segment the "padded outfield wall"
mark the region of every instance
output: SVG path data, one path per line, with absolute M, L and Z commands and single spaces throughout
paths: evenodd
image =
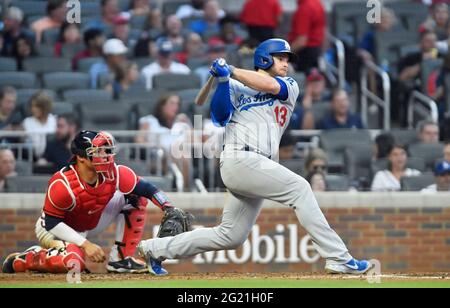
M 322 209 L 333 228 L 341 235 L 355 257 L 380 260 L 382 272 L 450 272 L 450 194 L 425 195 L 418 193 L 321 193 L 317 196 Z M 266 202 L 258 220 L 245 244 L 236 251 L 218 252 L 202 254 L 187 260 L 169 262 L 168 269 L 173 272 L 265 272 L 322 271 L 324 263 L 312 247 L 310 239 L 298 224 L 293 210 L 272 202 Z M 34 234 L 34 224 L 40 214 L 44 198 L 44 194 L 0 194 L 0 258 L 1 262 L 11 252 L 20 251 L 37 244 Z M 191 212 L 197 217 L 195 225 L 212 226 L 220 222 L 222 207 L 227 198 L 227 194 L 217 193 L 206 194 L 173 193 L 168 195 L 175 205 Z M 149 206 L 145 237 L 152 237 L 155 233 L 163 213 L 155 207 Z M 114 225 L 104 233 L 92 241 L 108 249 L 114 240 Z M 104 266 L 88 264 L 90 270 L 96 272 L 104 272 Z

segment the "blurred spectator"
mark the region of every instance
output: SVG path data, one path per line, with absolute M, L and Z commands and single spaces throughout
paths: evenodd
M 435 184 L 433 184 L 425 188 L 420 192 L 425 193 L 448 192 L 450 191 L 450 163 L 446 161 L 442 161 L 437 164 L 434 171 L 435 177 Z
M 418 123 L 417 129 L 419 136 L 419 142 L 426 143 L 439 143 L 439 125 L 436 123 L 432 121 L 422 121 Z
M 23 126 L 26 133 L 30 136 L 30 140 L 33 145 L 34 152 L 38 158 L 41 157 L 45 150 L 46 144 L 46 134 L 53 134 L 56 132 L 57 120 L 56 116 L 50 113 L 53 107 L 53 100 L 43 91 L 39 91 L 30 98 L 31 117 L 27 117 L 23 122 Z
M 101 0 L 101 19 L 91 21 L 87 24 L 86 29 L 94 28 L 102 30 L 105 34 L 113 25 L 114 19 L 120 12 L 119 7 L 118 0 Z
M 325 175 L 328 171 L 328 158 L 326 154 L 323 150 L 319 148 L 316 148 L 311 150 L 305 158 L 305 170 L 306 174 L 319 171 L 325 173 Z
M 149 14 L 151 14 L 150 13 L 152 9 L 151 0 L 132 0 L 130 6 L 130 10 L 129 12 L 131 16 L 145 16 Z
M 218 58 L 226 58 L 226 55 L 227 57 L 225 45 L 222 41 L 218 40 L 210 39 L 208 43 L 208 48 L 207 57 L 208 61 L 207 65 L 201 66 L 196 69 L 195 68 L 195 72 L 199 77 L 200 75 L 202 85 L 204 85 L 207 81 L 211 75 L 210 74 L 210 67 L 214 61 Z
M 313 67 L 318 67 L 319 65 L 318 60 L 322 52 L 322 47 L 325 39 L 326 21 L 326 16 L 324 8 L 320 0 L 298 0 L 298 8 L 293 17 L 291 31 L 289 35 L 289 41 L 291 44 L 292 50 L 297 53 L 298 57 L 296 70 L 303 72 L 308 72 Z
M 449 36 L 450 25 L 448 5 L 444 3 L 433 5 L 431 12 L 431 16 L 421 25 L 420 30 L 421 32 L 426 30 L 430 31 L 435 32 L 437 36 L 437 40 L 441 41 L 448 40 Z
M 124 91 L 129 90 L 131 86 L 137 83 L 140 77 L 138 65 L 136 63 L 127 61 L 121 64 L 116 68 L 114 81 L 111 84 L 107 85 L 106 90 L 110 91 L 113 95 L 113 99 L 119 99 Z
M 450 162 L 450 143 L 446 143 L 444 147 L 443 153 L 444 157 L 444 160 L 448 162 Z
M 331 106 L 331 114 L 325 117 L 318 123 L 317 128 L 322 130 L 335 129 L 353 129 L 351 128 L 363 129 L 364 127 L 361 119 L 359 115 L 350 112 L 350 102 L 347 94 L 345 90 L 340 89 L 333 91 Z
M 236 46 L 236 50 L 243 42 L 243 38 L 239 36 L 238 32 L 237 31 L 239 27 L 238 23 L 234 18 L 230 17 L 225 17 L 221 19 L 219 23 L 220 27 L 220 32 L 218 35 L 211 38 L 210 39 L 222 40 L 225 44 L 229 46 L 231 45 Z
M 189 25 L 189 29 L 199 34 L 203 37 L 207 34 L 210 36 L 220 33 L 220 26 L 219 22 L 221 17 L 220 16 L 220 8 L 218 0 L 206 0 L 204 7 L 204 15 L 201 19 L 192 21 Z
M 62 49 L 64 45 L 79 44 L 81 41 L 81 33 L 79 28 L 79 24 L 73 23 L 64 22 L 62 26 L 61 27 L 58 39 L 54 47 L 54 52 L 55 56 L 59 57 L 62 56 Z
M 0 51 L 2 56 L 11 56 L 14 43 L 19 37 L 28 36 L 34 42 L 34 36 L 33 32 L 25 28 L 22 24 L 24 17 L 22 10 L 16 7 L 10 7 L 6 13 L 4 19 L 4 27 L 2 31 L 3 39 L 3 46 L 0 47 Z
M 379 171 L 376 174 L 373 180 L 371 188 L 372 191 L 382 192 L 391 191 L 401 191 L 401 185 L 400 181 L 402 177 L 418 176 L 422 173 L 418 170 L 407 168 L 407 159 L 408 161 L 407 153 L 405 149 L 402 145 L 394 145 L 389 154 L 388 158 L 389 164 L 388 169 Z
M 327 189 L 326 179 L 324 173 L 320 171 L 315 171 L 308 173 L 308 174 L 305 179 L 306 179 L 311 186 L 311 189 L 315 192 L 325 192 Z
M 189 119 L 185 114 L 180 113 L 181 98 L 177 95 L 169 94 L 160 98 L 156 105 L 154 115 L 148 115 L 139 119 L 139 130 L 141 133 L 136 137 L 136 142 L 141 143 L 150 143 L 155 146 L 162 147 L 168 155 L 171 155 L 173 160 L 180 164 L 184 178 L 185 187 L 189 187 L 190 183 L 190 174 L 191 160 L 187 157 L 183 157 L 173 156 L 172 146 L 179 150 L 177 143 L 190 140 L 190 132 L 192 129 L 192 124 Z
M 2 32 L 0 32 L 0 54 L 3 49 L 4 47 L 4 37 Z
M 55 135 L 52 139 L 48 141 L 42 159 L 38 160 L 38 164 L 51 164 L 52 166 L 51 172 L 54 173 L 61 169 L 67 165 L 72 155 L 70 149 L 70 145 L 78 130 L 77 120 L 73 114 L 66 114 L 58 116 L 57 121 L 57 125 Z
M 125 56 L 128 50 L 122 41 L 118 39 L 109 39 L 104 43 L 103 48 L 104 59 L 102 62 L 98 62 L 92 65 L 90 69 L 91 85 L 92 88 L 97 88 L 98 80 L 101 75 L 110 75 L 114 79 L 113 75 L 119 65 L 123 64 L 125 60 Z
M 126 46 L 130 46 L 134 45 L 130 40 L 130 27 L 129 23 L 130 21 L 129 17 L 127 17 L 123 15 L 118 15 L 113 18 L 113 33 L 111 38 L 116 38 L 121 40 Z
M 7 86 L 0 89 L 0 130 L 12 130 L 16 129 L 20 126 L 22 119 L 21 113 L 16 111 L 17 99 L 17 92 L 13 87 Z
M 204 44 L 200 35 L 194 32 L 190 32 L 187 36 L 183 50 L 183 51 L 176 54 L 175 57 L 180 63 L 187 64 L 188 60 L 197 59 L 201 59 L 205 57 L 205 51 Z
M 383 133 L 378 135 L 375 139 L 374 152 L 374 158 L 375 160 L 384 159 L 388 157 L 391 151 L 395 144 L 395 140 L 393 136 L 389 133 Z
M 54 28 L 60 28 L 66 19 L 67 8 L 66 7 L 66 0 L 48 0 L 47 7 L 47 16 L 37 20 L 32 24 L 31 23 L 31 28 L 36 35 L 36 42 L 41 43 L 43 31 Z
M 294 138 L 293 138 L 291 134 L 287 133 L 285 133 L 282 137 L 280 142 L 279 151 L 279 160 L 289 160 L 294 158 L 295 146 L 296 143 Z
M 16 161 L 13 152 L 9 149 L 1 149 L 0 147 L 0 192 L 4 192 L 5 190 L 5 183 L 7 178 L 10 177 L 17 176 L 17 173 L 15 171 L 16 165 Z
M 16 59 L 18 70 L 23 70 L 23 62 L 28 58 L 35 56 L 36 54 L 33 41 L 29 36 L 25 34 L 21 34 L 13 43 L 12 50 L 12 56 Z
M 134 57 L 139 58 L 149 58 L 149 62 L 150 62 L 150 58 L 153 58 L 153 50 L 157 48 L 154 47 L 155 43 L 151 38 L 147 37 L 144 37 L 139 39 L 134 48 Z
M 147 91 L 153 89 L 153 76 L 163 73 L 190 74 L 190 69 L 186 65 L 173 61 L 173 45 L 171 41 L 164 38 L 160 38 L 157 42 L 157 48 L 158 52 L 157 61 L 154 62 L 146 66 L 142 69 L 142 74 L 145 78 Z
M 295 130 L 302 129 L 306 130 L 315 128 L 315 118 L 311 108 L 312 108 L 313 104 L 327 101 L 330 98 L 326 96 L 325 89 L 325 76 L 316 68 L 312 68 L 306 79 L 306 86 L 305 93 L 302 100 L 302 104 L 295 107 L 293 114 L 291 118 L 289 128 Z
M 380 23 L 376 23 L 364 34 L 362 39 L 359 44 L 357 52 L 360 57 L 366 62 L 370 61 L 374 61 L 374 59 L 376 52 L 375 39 L 376 33 L 380 33 L 390 31 L 394 26 L 396 21 L 396 17 L 394 11 L 388 8 L 384 7 L 381 10 L 380 19 Z
M 173 44 L 173 48 L 175 51 L 179 51 L 183 50 L 184 42 L 185 44 L 185 39 L 182 34 L 183 26 L 179 18 L 175 15 L 171 15 L 166 18 L 165 23 L 165 29 L 164 31 L 166 39 L 170 40 Z
M 160 9 L 156 8 L 152 9 L 148 16 L 146 24 L 144 28 L 145 30 L 149 30 L 154 33 L 160 34 L 163 33 L 164 28 L 163 21 L 163 17 Z
M 283 12 L 279 0 L 247 0 L 241 13 L 240 18 L 241 22 L 246 25 L 247 28 L 251 37 L 261 42 L 271 38 L 275 37 L 275 31 L 280 21 Z
M 393 101 L 391 111 L 393 119 L 399 119 L 402 125 L 406 125 L 406 118 L 409 96 L 412 90 L 420 87 L 421 65 L 424 60 L 429 60 L 436 59 L 441 56 L 438 51 L 436 43 L 437 43 L 436 33 L 430 31 L 421 32 L 420 46 L 421 50 L 417 52 L 411 53 L 400 59 L 398 65 L 398 81 L 393 84 Z
M 93 57 L 101 57 L 103 54 L 102 50 L 105 42 L 105 37 L 102 31 L 98 29 L 87 29 L 84 34 L 84 42 L 86 49 L 76 54 L 72 61 L 73 69 L 76 70 L 78 69 L 78 62 L 82 59 Z
M 185 4 L 180 6 L 177 11 L 176 14 L 179 19 L 192 18 L 200 18 L 204 16 L 204 6 L 206 1 L 204 0 L 191 0 L 191 4 Z M 219 12 L 219 18 L 223 18 L 225 16 L 225 12 L 221 9 Z

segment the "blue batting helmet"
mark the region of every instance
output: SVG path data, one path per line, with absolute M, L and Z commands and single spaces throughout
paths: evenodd
M 269 69 L 274 63 L 273 56 L 275 54 L 288 54 L 290 59 L 288 60 L 292 61 L 297 57 L 291 50 L 290 46 L 288 42 L 282 39 L 270 39 L 261 43 L 257 48 L 254 55 L 254 64 L 255 68 L 259 68 L 265 70 Z

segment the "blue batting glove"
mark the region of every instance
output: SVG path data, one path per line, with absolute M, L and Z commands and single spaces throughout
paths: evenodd
M 212 65 L 212 71 L 216 73 L 218 78 L 225 77 L 229 77 L 230 75 L 230 69 L 228 65 L 225 60 L 226 59 L 220 58 L 218 59 L 216 59 Z

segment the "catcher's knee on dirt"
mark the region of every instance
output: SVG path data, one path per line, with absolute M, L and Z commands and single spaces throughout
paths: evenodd
M 132 209 L 122 211 L 124 222 L 121 226 L 117 225 L 116 239 L 116 243 L 119 257 L 122 259 L 134 256 L 138 243 L 141 241 L 144 231 L 146 216 L 146 209 L 148 202 L 146 198 L 141 198 L 134 196 L 128 196 L 129 200 L 128 200 L 133 207 Z
M 85 256 L 83 250 L 74 244 L 68 244 L 61 248 L 44 249 L 36 246 L 29 249 L 22 253 L 13 254 L 7 257 L 3 266 L 3 272 L 16 273 L 30 271 L 34 271 L 42 273 L 66 273 L 73 269 L 82 272 L 86 269 L 85 264 Z

